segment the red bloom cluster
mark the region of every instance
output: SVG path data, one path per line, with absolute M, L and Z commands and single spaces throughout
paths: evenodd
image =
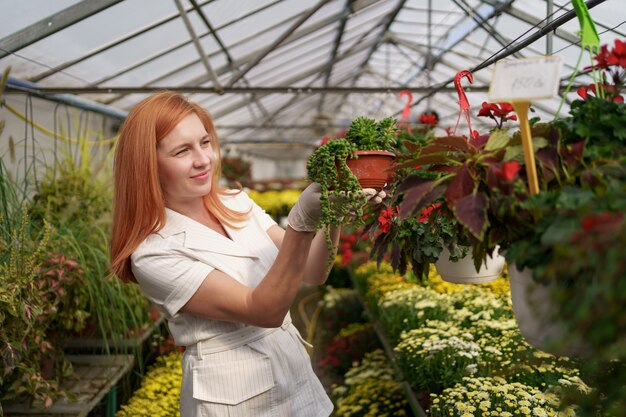
M 506 181 L 511 182 L 516 179 L 517 175 L 521 168 L 517 161 L 503 162 L 501 169 L 496 171 L 496 175 L 500 178 Z
M 399 206 L 394 207 L 390 206 L 380 212 L 382 213 L 378 216 L 378 221 L 380 225 L 380 230 L 384 233 L 388 233 L 391 228 L 391 224 L 397 216 L 399 212 Z
M 339 252 L 341 255 L 341 261 L 344 266 L 348 265 L 353 259 L 356 253 L 361 253 L 366 249 L 363 247 L 364 241 L 368 241 L 368 235 L 362 232 L 362 228 L 356 231 L 348 234 L 341 234 L 339 244 Z
M 609 246 L 614 244 L 614 239 L 610 238 L 621 229 L 622 225 L 625 220 L 623 212 L 613 212 L 603 211 L 605 212 L 595 213 L 588 215 L 581 220 L 581 229 L 572 235 L 571 243 L 583 248 L 592 248 L 596 250 L 604 250 Z
M 607 45 L 602 45 L 601 50 L 594 58 L 597 62 L 595 65 L 585 68 L 585 70 L 592 69 L 596 69 L 603 70 L 602 79 L 600 82 L 581 87 L 577 91 L 578 95 L 584 100 L 588 98 L 590 93 L 597 97 L 606 98 L 618 103 L 624 102 L 624 97 L 620 95 L 620 91 L 624 84 L 624 79 L 626 76 L 626 42 L 616 39 L 613 47 L 610 51 Z M 613 84 L 608 84 L 609 75 L 612 80 Z
M 352 259 L 354 255 L 353 246 L 355 246 L 357 242 L 357 238 L 355 233 L 350 234 L 342 234 L 340 237 L 340 248 L 339 248 L 342 258 L 342 265 L 348 265 Z
M 436 114 L 432 113 L 424 113 L 420 116 L 419 121 L 422 125 L 423 124 L 431 126 L 436 126 L 438 123 L 438 119 Z
M 626 68 L 626 42 L 616 39 L 613 48 L 610 52 L 607 45 L 602 45 L 600 53 L 595 57 L 597 64 L 588 68 L 602 69 L 606 69 L 612 66 L 618 66 Z
M 487 117 L 492 119 L 496 121 L 498 128 L 501 128 L 503 123 L 508 120 L 516 121 L 518 117 L 514 114 L 510 114 L 515 111 L 510 103 L 491 103 L 483 102 L 480 110 L 478 113 L 478 117 Z
M 617 103 L 621 103 L 624 102 L 624 97 L 620 95 L 615 95 L 616 90 L 615 85 L 598 84 L 599 90 L 603 91 L 599 95 L 595 84 L 591 84 L 588 86 L 584 86 L 580 87 L 577 91 L 578 95 L 585 101 L 591 92 L 596 97 L 600 96 L 601 97 L 606 96 L 608 92 L 612 96 L 612 100 Z
M 612 229 L 618 224 L 620 223 L 623 217 L 623 214 L 619 212 L 600 212 L 602 213 L 588 215 L 581 221 L 581 225 L 584 231 L 590 232 L 599 228 L 608 227 Z
M 421 213 L 418 221 L 421 223 L 427 222 L 430 215 L 433 210 L 437 208 L 442 204 L 439 203 L 435 203 L 423 209 Z

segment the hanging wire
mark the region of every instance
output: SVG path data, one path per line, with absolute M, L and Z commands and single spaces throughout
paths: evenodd
M 550 24 L 542 27 L 543 23 L 552 18 L 557 11 L 546 17 L 530 27 L 529 29 L 511 41 L 509 43 L 474 67 L 469 70 L 473 73 L 480 70 L 515 52 L 525 45 L 524 44 L 535 35 L 532 35 L 522 42 L 517 42 L 522 38 L 535 29 L 540 29 L 535 33 L 540 33 L 548 28 L 548 30 L 553 30 L 573 18 L 575 14 L 573 10 L 569 10 L 556 20 L 552 20 Z M 422 97 L 413 104 L 412 107 L 419 105 L 424 100 L 430 97 L 436 93 L 442 88 L 454 81 L 453 78 L 440 83 L 436 86 L 427 94 Z M 590 3 L 594 6 L 605 1 L 606 0 L 588 0 L 588 7 Z M 498 55 L 507 50 L 507 55 L 494 60 Z M 566 15 L 571 14 L 571 16 Z

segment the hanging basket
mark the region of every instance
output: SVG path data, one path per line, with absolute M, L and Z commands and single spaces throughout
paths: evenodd
M 449 250 L 444 246 L 440 256 L 435 265 L 437 271 L 444 281 L 459 284 L 480 284 L 496 280 L 501 274 L 505 264 L 505 258 L 498 253 L 498 247 L 494 248 L 493 256 L 488 256 L 486 261 L 484 262 L 479 271 L 476 271 L 471 253 L 455 262 L 449 260 L 450 254 Z
M 566 324 L 561 320 L 556 319 L 556 309 L 551 294 L 554 284 L 543 285 L 534 281 L 532 277 L 532 271 L 526 268 L 519 272 L 515 264 L 511 264 L 508 271 L 510 283 L 512 305 L 515 318 L 521 333 L 529 344 L 538 349 L 557 356 L 578 357 L 585 357 L 590 355 L 590 348 L 580 339 L 567 338 L 567 343 L 563 343 L 563 339 L 569 335 Z
M 385 151 L 355 151 L 356 158 L 349 158 L 346 162 L 350 170 L 357 178 L 362 188 L 373 188 L 380 191 L 389 181 L 389 169 L 392 165 L 396 157 L 393 153 Z

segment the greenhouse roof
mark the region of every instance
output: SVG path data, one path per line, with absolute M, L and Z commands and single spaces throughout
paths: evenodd
M 444 126 L 455 126 L 459 113 L 458 97 L 452 81 L 459 70 L 471 70 L 474 75 L 473 85 L 463 82 L 474 117 L 486 97 L 495 62 L 504 59 L 553 54 L 562 57 L 561 92 L 575 74 L 574 85 L 590 84 L 592 77 L 582 69 L 591 63 L 589 54 L 581 54 L 580 25 L 571 2 L 563 0 L 191 0 L 0 0 L 0 70 L 11 67 L 9 91 L 28 91 L 57 98 L 78 97 L 78 103 L 97 103 L 96 109 L 120 118 L 151 91 L 167 88 L 181 90 L 208 109 L 213 116 L 222 142 L 289 155 L 290 150 L 313 147 L 327 132 L 341 130 L 356 116 L 365 115 L 376 118 L 392 115 L 399 118 L 408 99 L 398 93 L 408 89 L 412 95 L 411 121 L 426 110 L 436 110 Z M 625 37 L 626 6 L 624 0 L 591 0 L 586 2 L 603 45 Z M 532 103 L 535 115 L 551 120 L 562 100 L 557 96 Z M 566 99 L 576 98 L 574 89 Z M 567 99 L 561 113 L 567 112 Z

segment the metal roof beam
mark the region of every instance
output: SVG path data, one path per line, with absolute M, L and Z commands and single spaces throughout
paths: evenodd
M 295 33 L 290 36 L 283 44 L 283 46 L 296 41 L 324 27 L 335 23 L 340 13 L 337 13 L 322 20 L 316 24 Z M 132 67 L 97 82 L 96 85 L 100 84 L 123 74 L 124 73 L 137 68 L 156 58 L 163 56 L 172 51 L 191 42 L 187 42 L 177 46 L 156 56 L 142 62 Z M 149 81 L 145 85 L 156 83 L 199 62 L 199 60 L 195 60 L 190 63 L 175 69 L 167 73 Z M 252 52 L 235 64 L 236 67 L 243 65 L 249 60 L 254 59 L 259 52 Z M 203 76 L 188 81 L 187 84 L 201 84 L 207 81 L 207 77 Z M 232 45 L 232 47 L 241 45 L 255 38 L 257 35 L 252 35 Z M 266 30 L 272 30 L 287 23 L 292 18 L 288 18 L 270 27 Z M 216 70 L 218 75 L 222 75 L 228 71 L 228 67 L 224 66 Z M 125 96 L 119 96 L 105 102 L 109 104 L 124 97 Z
M 512 6 L 505 10 L 506 13 L 530 25 L 540 28 L 547 26 L 551 22 L 544 22 L 544 20 L 536 17 L 513 6 Z M 559 28 L 557 28 L 550 33 L 554 33 L 558 37 L 570 43 L 576 44 L 580 42 L 580 38 L 574 34 Z M 499 3 L 497 0 L 482 0 L 482 2 L 490 5 L 495 6 Z
M 218 44 L 220 48 L 224 53 L 226 57 L 231 70 L 235 70 L 236 68 L 234 65 L 234 60 L 228 49 L 215 29 L 214 29 L 209 20 L 198 4 L 196 0 L 189 0 L 196 12 L 199 16 L 215 40 Z M 250 98 L 251 100 L 259 109 L 264 115 L 269 114 L 260 101 L 255 96 L 253 93 Z M 245 76 L 242 80 L 244 81 L 245 85 L 249 86 L 250 85 Z M 253 108 L 250 108 L 251 113 Z
M 405 83 L 409 83 L 423 72 L 426 68 L 427 64 L 433 67 L 446 53 L 472 33 L 479 27 L 477 23 L 474 23 L 467 26 L 461 27 L 457 30 L 450 32 L 447 37 L 440 42 L 440 45 L 445 46 L 438 55 L 434 56 L 430 62 L 427 62 L 405 81 Z M 499 14 L 504 10 L 510 7 L 515 0 L 508 0 L 504 1 L 498 2 L 496 6 L 487 5 L 492 8 L 491 9 L 482 20 L 486 21 Z
M 184 8 L 182 5 L 181 0 L 174 0 L 180 16 L 182 19 L 187 29 L 195 47 L 200 59 L 204 66 L 209 76 L 213 81 L 213 83 L 217 92 L 222 92 L 222 86 L 219 80 L 217 75 L 212 67 L 209 62 L 206 54 L 196 34 Z
M 496 62 L 507 57 L 513 53 L 524 48 L 544 36 L 547 32 L 552 31 L 577 16 L 576 15 L 574 10 L 570 10 L 558 18 L 554 20 L 549 24 L 541 28 L 525 39 L 513 45 L 478 65 L 469 69 L 471 73 L 487 67 Z M 453 82 L 453 79 L 449 79 L 435 87 L 431 92 L 424 96 L 411 105 L 415 106 L 419 104 L 424 100 L 440 91 L 439 89 L 444 87 Z M 587 0 L 585 5 L 590 9 L 604 2 L 606 0 Z
M 263 53 L 259 54 L 257 58 L 243 69 L 234 75 L 227 84 L 228 87 L 231 87 L 248 72 L 292 34 L 305 22 L 323 6 L 331 0 L 321 0 L 314 7 L 303 13 L 297 21 L 285 32 L 268 47 Z
M 79 3 L 73 5 L 26 27 L 0 40 L 0 59 L 8 55 L 34 43 L 61 30 L 85 19 L 122 1 L 123 0 L 84 0 Z
M 387 31 L 393 23 L 395 19 L 406 2 L 406 0 L 400 0 L 397 5 L 392 12 L 387 15 L 381 20 L 386 22 L 385 23 L 383 28 L 379 35 L 377 36 L 376 41 L 372 46 L 365 59 L 361 63 L 356 71 L 350 86 L 354 86 L 357 82 L 363 71 L 367 63 L 380 44 L 383 40 Z M 338 112 L 338 111 L 346 100 L 347 95 L 345 95 L 336 107 L 334 113 Z
M 48 77 L 64 70 L 70 67 L 117 46 L 129 40 L 133 39 L 175 19 L 180 15 L 174 13 L 173 15 L 129 34 L 119 39 L 101 46 L 87 53 L 87 54 L 54 67 L 34 76 L 28 78 L 29 81 L 34 82 L 38 82 Z M 202 4 L 205 5 L 215 0 L 208 0 Z M 190 7 L 187 11 L 193 10 Z
M 311 76 L 317 73 L 319 75 L 315 78 L 317 80 L 328 63 L 325 63 L 312 68 L 305 72 L 297 75 L 285 81 L 287 85 L 289 85 Z M 351 49 L 342 54 L 339 60 L 346 58 L 361 51 L 369 47 L 371 43 L 365 43 Z M 232 105 L 227 108 L 215 113 L 216 118 L 223 116 L 242 107 L 242 103 L 239 102 Z M 301 89 L 291 86 L 287 88 L 286 92 L 296 93 L 301 93 L 307 91 L 312 91 L 310 86 L 306 86 Z M 274 111 L 274 114 L 269 118 L 264 119 L 264 121 L 270 120 L 278 113 Z M 299 94 L 296 94 L 292 100 L 296 100 Z
M 334 44 L 329 61 L 328 67 L 324 75 L 324 87 L 327 87 L 329 82 L 330 78 L 334 65 L 337 54 L 345 31 L 345 27 L 351 10 L 351 6 L 354 0 L 345 0 L 345 4 L 343 10 L 338 30 L 334 40 Z M 320 100 L 318 104 L 318 112 L 321 112 L 323 105 L 325 96 L 321 94 Z
M 494 26 L 489 23 L 487 19 L 482 18 L 467 2 L 466 0 L 451 0 L 458 6 L 463 10 L 466 15 L 470 18 L 496 40 L 502 47 L 506 48 L 510 42 L 510 40 L 504 38 Z M 513 55 L 518 58 L 523 57 L 521 53 L 517 53 Z

